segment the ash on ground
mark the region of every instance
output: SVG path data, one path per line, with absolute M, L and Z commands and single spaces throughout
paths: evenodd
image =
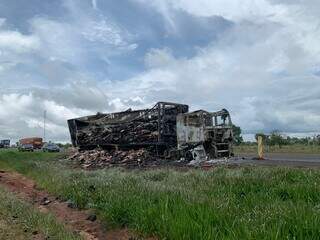
M 150 152 L 145 149 L 139 149 L 137 150 L 130 150 L 126 151 L 118 150 L 109 151 L 103 150 L 99 150 L 79 151 L 71 155 L 68 159 L 70 161 L 74 164 L 79 166 L 84 169 L 95 169 L 111 167 L 115 166 L 122 167 L 131 168 L 151 166 L 155 166 L 163 164 L 165 160 L 162 160 L 153 156 Z

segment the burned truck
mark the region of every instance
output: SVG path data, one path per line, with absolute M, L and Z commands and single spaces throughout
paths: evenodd
M 232 155 L 232 143 L 233 139 L 231 118 L 227 110 L 211 113 L 202 110 L 189 113 L 189 105 L 165 102 L 158 102 L 155 106 L 149 109 L 137 110 L 129 110 L 121 112 L 104 114 L 98 113 L 94 115 L 67 120 L 73 146 L 77 147 L 81 150 L 91 150 L 97 148 L 108 150 L 127 150 L 145 148 L 154 155 L 160 157 L 173 158 L 197 159 L 205 157 L 207 158 L 228 157 Z
M 99 147 L 107 150 L 112 149 L 121 149 L 119 150 L 146 148 L 158 155 L 162 155 L 167 150 L 177 145 L 176 123 L 177 115 L 188 112 L 188 105 L 164 102 L 158 102 L 155 106 L 150 109 L 136 110 L 129 110 L 122 112 L 103 114 L 99 113 L 95 115 L 68 120 L 68 124 L 71 136 L 72 144 L 80 149 L 87 150 L 93 149 Z
M 172 151 L 184 157 L 188 160 L 196 160 L 200 161 L 206 159 L 229 157 L 233 156 L 233 147 L 232 149 L 233 140 L 232 121 L 229 113 L 226 109 L 216 112 L 209 112 L 202 110 L 195 111 L 190 113 L 179 114 L 177 117 L 177 151 Z

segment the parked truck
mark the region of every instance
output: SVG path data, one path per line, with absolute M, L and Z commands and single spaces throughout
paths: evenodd
M 224 109 L 218 112 L 208 112 L 201 110 L 189 113 L 189 105 L 165 102 L 158 102 L 153 108 L 140 110 L 129 110 L 121 112 L 104 114 L 98 113 L 95 115 L 82 117 L 68 120 L 69 129 L 73 146 L 80 148 L 80 150 L 90 150 L 95 148 L 112 149 L 122 149 L 120 150 L 146 148 L 155 155 L 170 158 L 183 158 L 190 159 L 228 157 L 232 155 L 232 145 L 233 139 L 232 124 L 229 112 Z
M 33 151 L 37 149 L 41 149 L 43 145 L 43 139 L 39 137 L 33 137 L 31 138 L 27 138 L 21 139 L 19 140 L 19 144 L 18 149 L 21 151 Z
M 0 140 L 0 148 L 9 148 L 10 146 L 10 140 L 8 139 L 3 139 L 5 140 Z

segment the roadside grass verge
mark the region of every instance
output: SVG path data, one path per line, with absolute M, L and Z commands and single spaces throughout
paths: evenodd
M 93 208 L 106 223 L 111 223 L 115 226 L 125 226 L 147 235 L 155 235 L 162 239 L 319 239 L 320 233 L 320 170 L 255 167 L 247 167 L 231 169 L 221 167 L 209 171 L 193 170 L 184 172 L 165 169 L 143 171 L 139 170 L 108 169 L 89 172 L 70 168 L 55 159 L 57 155 L 34 153 L 2 152 L 0 156 L 0 169 L 9 169 L 17 171 L 32 178 L 42 187 L 54 194 L 73 201 L 79 208 Z
M 70 232 L 65 229 L 63 225 L 56 222 L 55 217 L 49 214 L 40 213 L 38 210 L 33 208 L 33 206 L 18 199 L 14 194 L 10 193 L 2 188 L 0 188 L 0 239 L 34 239 L 35 235 L 41 235 L 41 239 L 71 240 L 80 240 L 81 238 L 76 236 Z
M 20 240 L 30 239 L 31 238 L 29 234 L 29 237 L 28 234 L 24 232 L 22 228 L 17 225 L 12 224 L 10 221 L 4 220 L 3 221 L 1 214 L 0 216 L 0 239 L 3 240 L 9 239 Z
M 280 147 L 278 145 L 274 146 L 264 146 L 264 152 L 267 153 L 295 153 L 300 154 L 298 153 L 305 154 L 320 154 L 320 145 L 310 145 L 294 144 L 292 145 L 284 145 Z M 241 144 L 243 145 L 235 146 L 234 148 L 235 154 L 248 153 L 257 153 L 257 144 L 249 145 Z

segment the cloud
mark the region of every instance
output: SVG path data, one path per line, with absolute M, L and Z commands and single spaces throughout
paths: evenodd
M 120 49 L 134 50 L 137 46 L 137 44 L 129 44 L 124 40 L 123 36 L 128 35 L 128 33 L 127 33 L 122 30 L 116 25 L 109 23 L 104 19 L 100 21 L 92 21 L 88 22 L 86 28 L 82 31 L 82 35 L 88 40 L 92 42 L 101 42 L 101 43 L 115 47 L 122 48 Z
M 225 107 L 231 110 L 236 124 L 241 125 L 245 132 L 270 131 L 274 129 L 280 129 L 284 131 L 299 132 L 303 131 L 308 132 L 317 131 L 319 123 L 319 112 L 313 110 L 318 103 L 320 94 L 319 78 L 314 72 L 315 66 L 319 65 L 319 56 L 312 53 L 302 40 L 305 35 L 296 31 L 301 30 L 272 21 L 255 22 L 240 20 L 231 27 L 220 34 L 216 41 L 204 48 L 198 48 L 198 52 L 193 57 L 174 57 L 174 49 L 165 48 L 161 49 L 151 49 L 146 53 L 145 62 L 148 69 L 137 76 L 124 82 L 115 84 L 114 91 L 121 98 L 125 99 L 130 88 L 131 96 L 144 96 L 144 102 L 154 102 L 162 99 L 173 101 L 186 102 L 195 108 L 199 107 L 214 110 Z M 294 104 L 287 99 L 300 99 Z M 312 97 L 305 99 L 310 93 L 311 88 L 313 93 Z
M 4 18 L 0 18 L 0 27 L 2 27 L 6 21 L 6 19 Z
M 159 1 L 131 0 L 118 2 L 66 0 L 62 2 L 60 11 L 50 10 L 47 3 L 27 13 L 23 10 L 17 19 L 6 15 L 6 19 L 0 19 L 0 135 L 16 139 L 22 136 L 42 135 L 42 117 L 44 109 L 48 111 L 48 136 L 54 140 L 65 141 L 69 139 L 66 122 L 68 118 L 101 112 L 125 110 L 130 107 L 137 108 L 151 107 L 156 101 L 169 101 L 187 103 L 194 109 L 202 108 L 214 111 L 225 107 L 231 111 L 234 122 L 242 127 L 246 134 L 277 129 L 288 132 L 315 132 L 319 130 L 320 116 L 318 109 L 320 98 L 320 46 L 318 42 L 320 19 L 318 14 L 320 7 L 319 1 L 255 0 L 234 1 L 184 0 L 163 0 Z
M 150 49 L 149 53 L 148 51 L 145 57 L 145 64 L 149 67 L 151 68 L 164 66 L 169 65 L 169 64 L 174 62 L 175 60 L 170 49 L 169 48 L 166 48 L 162 49 Z
M 47 110 L 47 134 L 49 138 L 61 141 L 68 141 L 68 132 L 66 120 L 72 118 L 96 113 L 94 111 L 86 110 L 83 108 L 71 107 L 67 107 L 57 102 L 53 97 L 50 101 L 46 96 L 40 95 L 34 92 L 30 92 L 25 94 L 21 93 L 3 94 L 0 95 L 0 118 L 1 124 L 0 129 L 1 133 L 1 137 L 11 138 L 16 140 L 24 136 L 43 136 L 43 112 Z
M 98 9 L 97 4 L 97 0 L 92 0 L 92 5 L 93 9 L 97 10 Z
M 8 51 L 13 51 L 17 53 L 21 53 L 35 50 L 39 48 L 40 42 L 39 44 L 39 39 L 33 36 L 22 35 L 21 33 L 14 31 L 0 31 L 0 49 Z
M 175 11 L 180 10 L 188 13 L 191 15 L 204 17 L 221 16 L 227 19 L 232 21 L 251 20 L 259 21 L 264 18 L 273 18 L 284 15 L 287 10 L 285 6 L 271 4 L 268 0 L 245 0 L 241 1 L 227 0 L 200 0 L 196 1 L 190 0 L 158 0 L 154 1 L 140 0 L 134 0 L 144 4 L 148 4 L 156 9 L 161 13 L 171 26 L 175 26 L 174 21 L 171 20 L 174 18 Z

